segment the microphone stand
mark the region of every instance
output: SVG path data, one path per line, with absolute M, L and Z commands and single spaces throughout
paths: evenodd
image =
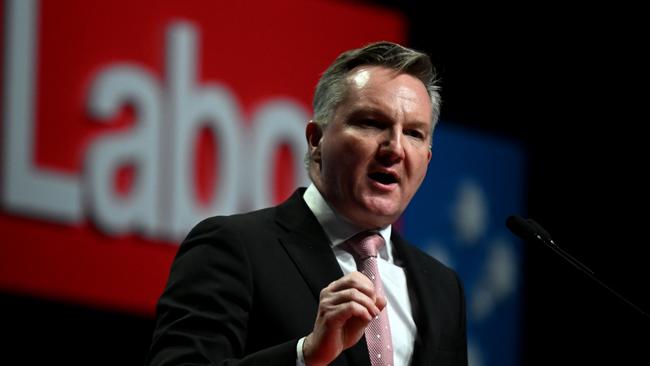
M 511 231 L 524 240 L 528 240 L 533 239 L 541 242 L 573 266 L 585 274 L 594 281 L 634 309 L 648 320 L 650 320 L 650 315 L 633 303 L 597 278 L 592 270 L 558 246 L 551 238 L 544 228 L 532 219 L 525 220 L 518 216 L 512 215 L 506 221 L 506 225 Z

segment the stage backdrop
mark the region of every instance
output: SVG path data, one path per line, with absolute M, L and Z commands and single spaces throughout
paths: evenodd
M 405 41 L 406 23 L 399 13 L 355 2 L 331 1 L 216 2 L 209 0 L 175 1 L 5 0 L 2 7 L 2 139 L 0 183 L 0 290 L 119 311 L 153 316 L 155 302 L 163 287 L 177 245 L 193 224 L 210 215 L 234 213 L 271 205 L 285 199 L 295 187 L 308 183 L 302 161 L 305 150 L 304 126 L 311 116 L 310 100 L 318 77 L 339 52 L 377 40 Z M 502 229 L 505 214 L 522 209 L 522 153 L 509 142 L 445 128 L 444 122 L 436 134 L 429 177 L 400 224 L 407 237 L 461 272 L 468 295 L 472 365 L 511 365 L 516 361 L 518 300 L 519 250 Z

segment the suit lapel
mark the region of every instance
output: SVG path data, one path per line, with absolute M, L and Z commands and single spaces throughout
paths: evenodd
M 391 239 L 396 254 L 399 259 L 403 261 L 403 265 L 406 271 L 407 282 L 413 311 L 413 315 L 417 328 L 417 333 L 411 365 L 430 365 L 439 339 L 438 328 L 436 316 L 439 306 L 436 301 L 437 296 L 432 291 L 432 286 L 426 286 L 433 281 L 430 273 L 426 270 L 427 266 L 421 265 L 416 252 L 394 231 Z
M 325 233 L 313 214 L 302 198 L 305 189 L 299 189 L 286 201 L 278 207 L 278 213 L 276 219 L 279 225 L 285 229 L 285 233 L 278 238 L 309 287 L 317 305 L 320 297 L 320 291 L 332 282 L 343 276 L 342 272 Z M 364 338 L 357 344 L 343 353 L 349 362 L 346 362 L 344 357 L 338 357 L 332 365 L 370 365 L 367 346 Z
M 316 300 L 319 299 L 320 291 L 331 282 L 343 276 L 341 269 L 337 262 L 325 233 L 316 219 L 302 199 L 303 190 L 297 190 L 290 199 L 278 207 L 277 221 L 285 229 L 285 233 L 279 239 L 310 288 Z

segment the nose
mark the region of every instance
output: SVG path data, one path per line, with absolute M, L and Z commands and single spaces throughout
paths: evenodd
M 405 155 L 404 147 L 403 142 L 404 135 L 401 129 L 391 129 L 386 131 L 380 144 L 379 153 L 379 157 L 383 162 L 393 164 L 399 162 L 404 159 Z

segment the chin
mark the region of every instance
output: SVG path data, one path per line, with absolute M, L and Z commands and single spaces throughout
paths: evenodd
M 401 211 L 398 205 L 394 204 L 393 202 L 388 203 L 384 202 L 374 202 L 364 207 L 365 217 L 370 219 L 372 226 L 377 227 L 383 227 L 394 223 L 398 219 L 401 214 L 402 209 Z

